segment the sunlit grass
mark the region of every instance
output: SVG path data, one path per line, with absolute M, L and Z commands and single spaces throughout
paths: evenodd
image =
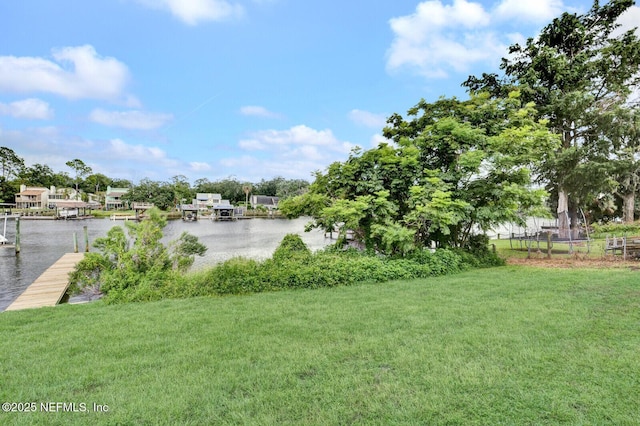
M 508 239 L 495 239 L 490 241 L 501 258 L 546 258 L 548 255 L 547 242 L 544 238 L 539 241 L 512 240 Z M 567 242 L 552 242 L 551 251 L 551 258 L 558 259 L 570 258 L 577 256 L 585 257 L 593 259 L 597 259 L 605 257 L 605 238 L 593 239 L 588 243 L 584 241 L 575 242 L 571 244 Z
M 640 360 L 640 274 L 629 270 L 550 270 L 504 267 L 422 280 L 326 289 L 288 291 L 242 296 L 163 301 L 155 303 L 112 305 L 97 303 L 0 314 L 0 400 L 14 402 L 69 402 L 108 405 L 108 413 L 0 413 L 1 424 L 530 424 L 640 424 L 638 405 Z

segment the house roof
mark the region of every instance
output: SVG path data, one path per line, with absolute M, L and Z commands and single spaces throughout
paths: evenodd
M 279 200 L 279 197 L 271 196 L 255 195 L 253 200 L 256 204 L 271 205 L 277 205 Z
M 66 200 L 56 200 L 51 202 L 54 204 L 59 208 L 83 208 L 90 207 L 90 205 L 91 204 L 80 201 Z
M 24 191 L 18 193 L 17 195 L 40 195 L 45 192 L 47 191 L 47 190 L 43 188 L 41 189 L 35 189 L 31 188 L 33 189 L 28 189 Z
M 221 195 L 222 194 L 212 193 L 197 193 L 196 195 L 196 199 L 199 200 L 203 200 L 216 199 L 218 200 L 222 198 Z

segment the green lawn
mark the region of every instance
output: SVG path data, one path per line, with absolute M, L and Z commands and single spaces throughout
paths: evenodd
M 503 267 L 417 281 L 268 293 L 244 296 L 174 300 L 143 304 L 105 305 L 101 303 L 0 313 L 0 402 L 37 403 L 37 413 L 0 413 L 0 424 L 266 424 L 479 424 L 600 424 L 640 425 L 640 272 L 628 270 L 548 270 L 519 267 Z M 53 402 L 85 404 L 87 412 L 41 412 L 41 405 Z M 108 406 L 108 413 L 93 412 L 93 404 Z

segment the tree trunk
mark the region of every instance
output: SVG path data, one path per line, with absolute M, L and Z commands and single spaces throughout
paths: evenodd
M 559 188 L 558 195 L 558 205 L 557 209 L 558 227 L 558 235 L 559 239 L 569 239 L 570 233 L 570 224 L 568 214 L 568 194 L 563 190 Z
M 635 195 L 632 191 L 632 193 L 626 194 L 623 195 L 623 223 L 633 223 L 634 219 L 635 201 Z

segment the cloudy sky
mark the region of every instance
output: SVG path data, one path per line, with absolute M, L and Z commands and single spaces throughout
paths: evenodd
M 427 1 L 299 0 L 23 0 L 0 2 L 0 145 L 14 149 L 28 164 L 43 163 L 58 171 L 73 172 L 63 163 L 79 157 L 95 171 L 115 178 L 167 180 L 176 175 L 214 180 L 231 176 L 252 182 L 277 176 L 312 180 L 312 171 L 325 169 L 332 161 L 344 160 L 354 146 L 370 148 L 379 142 L 386 117 L 395 112 L 403 114 L 422 98 L 430 101 L 442 96 L 466 96 L 460 84 L 470 75 L 496 71 L 508 45 L 535 35 L 540 28 L 564 11 L 586 12 L 593 2 L 586 0 L 431 0 Z M 624 18 L 626 26 L 640 22 L 640 7 Z

